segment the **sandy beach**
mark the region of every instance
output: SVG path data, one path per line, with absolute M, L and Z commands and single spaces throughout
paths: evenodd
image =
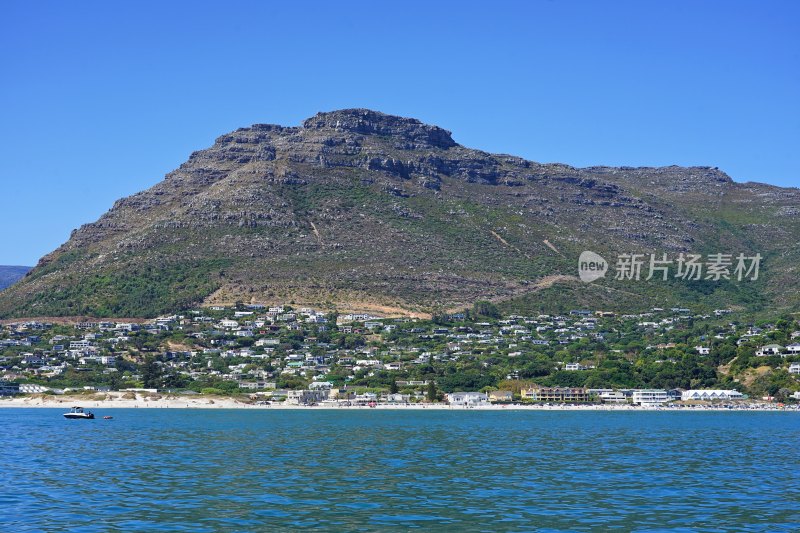
M 110 392 L 101 394 L 68 396 L 32 395 L 0 398 L 0 408 L 70 408 L 75 405 L 94 410 L 129 408 L 160 409 L 166 408 L 181 409 L 228 409 L 317 410 L 357 409 L 372 410 L 418 410 L 501 411 L 515 410 L 536 411 L 682 411 L 690 412 L 703 411 L 783 411 L 800 412 L 800 406 L 780 406 L 768 403 L 741 403 L 735 406 L 707 405 L 673 405 L 666 407 L 602 404 L 590 405 L 540 404 L 491 404 L 472 407 L 459 406 L 442 403 L 431 404 L 425 403 L 395 404 L 379 403 L 373 407 L 366 405 L 349 405 L 345 402 L 327 401 L 314 405 L 292 405 L 285 402 L 259 403 L 250 399 L 201 395 L 191 396 Z

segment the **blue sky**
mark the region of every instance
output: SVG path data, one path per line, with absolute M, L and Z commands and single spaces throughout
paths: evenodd
M 33 264 L 65 240 L 72 229 L 96 219 L 119 198 L 147 188 L 221 134 L 254 123 L 296 124 L 319 111 L 359 106 L 416 118 L 450 129 L 457 143 L 489 151 L 510 153 L 538 161 L 577 165 L 718 165 L 736 180 L 800 187 L 800 2 L 671 1 L 315 2 L 92 2 L 3 1 L 0 6 L 0 182 L 3 200 L 0 217 L 0 264 Z

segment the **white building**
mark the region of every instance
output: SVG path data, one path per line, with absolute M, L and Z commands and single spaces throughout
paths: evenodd
M 770 344 L 761 347 L 761 349 L 756 352 L 756 356 L 761 357 L 771 356 L 776 355 L 780 355 L 784 348 L 783 346 L 776 344 Z
M 256 381 L 254 382 L 239 382 L 239 388 L 242 389 L 256 390 L 263 389 L 275 389 L 276 387 L 275 382 Z
M 632 398 L 632 403 L 644 406 L 651 406 L 660 405 L 669 401 L 670 399 L 666 390 L 656 389 L 639 389 L 633 391 Z
M 287 404 L 299 405 L 306 404 L 317 403 L 327 399 L 330 391 L 326 389 L 321 389 L 317 390 L 289 390 L 287 393 Z
M 395 403 L 393 404 L 402 403 L 409 403 L 411 396 L 408 394 L 394 393 L 388 395 L 387 398 L 388 403 Z
M 789 366 L 788 370 L 790 374 L 800 374 L 800 363 L 793 363 Z
M 682 392 L 681 398 L 683 401 L 692 400 L 710 401 L 719 400 L 739 400 L 744 399 L 744 395 L 738 391 L 732 390 L 687 390 Z
M 606 403 L 625 403 L 627 399 L 622 391 L 614 390 L 609 391 L 603 390 L 605 391 L 600 391 L 597 395 L 601 402 Z
M 90 341 L 84 339 L 84 340 L 71 341 L 69 346 L 70 350 L 83 350 L 88 348 L 92 345 Z
M 46 392 L 50 390 L 49 388 L 41 385 L 35 384 L 19 384 L 19 392 L 27 394 L 36 393 L 42 393 Z
M 467 406 L 474 407 L 472 406 L 488 405 L 488 397 L 486 393 L 472 392 L 454 392 L 447 395 L 448 402 L 452 405 Z
M 709 355 L 710 353 L 710 349 L 709 347 L 699 346 L 695 346 L 695 349 L 699 355 Z

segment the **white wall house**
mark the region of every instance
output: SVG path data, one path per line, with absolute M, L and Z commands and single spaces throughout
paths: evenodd
M 41 385 L 35 384 L 19 384 L 19 392 L 28 394 L 33 393 L 41 393 L 46 392 L 50 390 L 49 388 Z
M 287 404 L 302 405 L 302 404 L 317 403 L 327 399 L 329 395 L 329 390 L 319 389 L 321 390 L 289 390 L 287 393 Z
M 608 391 L 604 391 L 599 392 L 598 397 L 602 402 L 607 403 L 625 403 L 627 400 L 623 392 L 616 390 Z
M 488 397 L 486 393 L 472 392 L 454 392 L 447 395 L 448 402 L 452 405 L 470 406 L 488 405 Z
M 687 390 L 682 392 L 681 399 L 685 401 L 690 400 L 712 401 L 717 400 L 739 400 L 744 399 L 744 395 L 738 391 L 732 390 Z
M 660 405 L 669 401 L 670 399 L 666 390 L 656 389 L 640 389 L 638 390 L 634 390 L 632 396 L 632 402 L 639 405 L 648 406 Z
M 776 355 L 780 355 L 784 347 L 780 345 L 776 344 L 771 344 L 760 347 L 762 348 L 756 352 L 756 356 L 762 357 Z

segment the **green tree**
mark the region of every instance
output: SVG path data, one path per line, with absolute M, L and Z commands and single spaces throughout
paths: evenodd
M 501 317 L 500 311 L 496 305 L 488 301 L 477 301 L 473 306 L 472 310 L 475 315 L 490 318 L 497 319 Z
M 430 380 L 428 383 L 426 397 L 429 402 L 435 402 L 437 397 L 437 391 L 436 386 L 433 380 Z
M 142 374 L 143 384 L 145 388 L 158 388 L 161 380 L 161 370 L 154 357 L 148 355 L 142 368 Z

